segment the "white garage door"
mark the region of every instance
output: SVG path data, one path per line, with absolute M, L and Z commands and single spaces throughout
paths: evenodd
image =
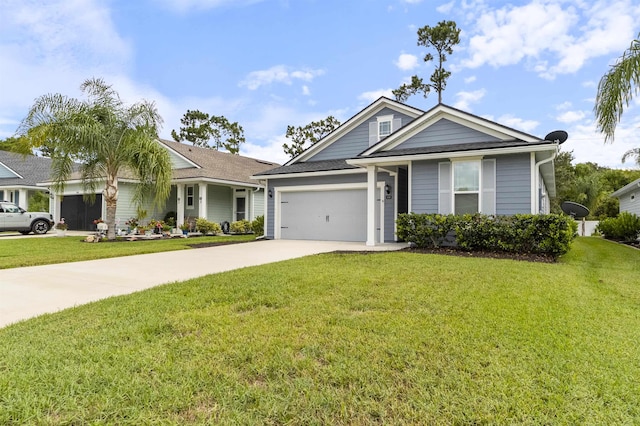
M 346 189 L 340 190 L 293 192 L 282 192 L 280 199 L 280 223 L 281 227 L 280 236 L 283 239 L 342 241 L 366 241 L 367 195 L 366 189 Z

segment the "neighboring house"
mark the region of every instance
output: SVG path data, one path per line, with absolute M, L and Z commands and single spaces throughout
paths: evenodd
M 51 162 L 50 158 L 38 157 L 30 155 L 26 156 L 22 154 L 5 151 L 0 151 L 0 200 L 8 201 L 13 203 L 26 210 L 29 208 L 28 203 L 30 197 L 36 192 L 42 192 L 46 190 L 41 187 L 37 187 L 37 183 L 49 179 Z
M 272 168 L 278 164 L 205 148 L 164 140 L 158 140 L 169 152 L 173 168 L 173 176 L 170 196 L 162 208 L 156 209 L 149 203 L 142 207 L 147 210 L 147 216 L 141 221 L 145 223 L 152 219 L 163 219 L 167 213 L 174 211 L 178 225 L 187 220 L 192 221 L 201 217 L 217 223 L 228 222 L 244 219 L 253 220 L 257 216 L 262 215 L 264 210 L 264 186 L 252 179 L 252 175 Z M 83 199 L 84 192 L 80 176 L 76 173 L 66 182 L 63 194 L 54 194 L 54 220 L 64 217 L 70 229 L 83 230 L 94 229 L 93 220 L 106 217 L 106 209 L 101 193 L 104 188 L 104 184 L 97 184 L 96 202 L 91 204 Z M 125 174 L 119 178 L 119 188 L 116 215 L 116 224 L 120 230 L 126 228 L 126 221 L 137 216 L 137 207 L 133 200 L 135 180 Z
M 620 212 L 624 212 L 624 211 L 635 214 L 640 216 L 640 179 L 638 179 L 612 193 L 610 197 L 615 197 L 619 199 L 620 209 L 619 207 Z
M 520 213 L 549 213 L 549 196 L 555 196 L 554 161 L 560 141 L 545 140 L 442 104 L 425 112 L 383 97 L 374 102 L 320 141 L 281 167 L 255 174 L 254 178 L 266 183 L 268 193 L 265 220 L 266 238 L 361 241 L 369 245 L 396 240 L 395 223 L 398 214 L 407 212 L 424 213 L 459 214 L 480 212 L 491 215 L 510 215 Z

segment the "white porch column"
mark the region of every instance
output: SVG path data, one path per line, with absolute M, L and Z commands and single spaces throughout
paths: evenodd
M 61 201 L 60 196 L 51 192 L 49 195 L 49 211 L 53 216 L 54 220 L 56 223 L 60 221 L 61 217 L 61 210 L 60 212 Z
M 184 222 L 185 191 L 185 184 L 177 184 L 177 191 L 176 222 L 176 227 L 180 227 Z
M 208 185 L 205 183 L 198 183 L 199 205 L 199 217 L 203 218 L 208 219 L 207 202 L 207 189 Z
M 18 202 L 19 207 L 24 208 L 22 209 L 28 210 L 28 194 L 26 190 L 24 189 L 20 189 L 18 190 L 19 196 L 19 204 Z
M 376 166 L 367 166 L 367 237 L 366 246 L 375 246 L 376 242 L 376 214 L 377 168 Z

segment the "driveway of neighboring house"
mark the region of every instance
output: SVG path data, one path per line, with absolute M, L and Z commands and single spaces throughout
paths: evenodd
M 254 266 L 316 254 L 337 251 L 377 251 L 396 250 L 406 247 L 406 244 L 385 244 L 369 248 L 362 243 L 277 240 L 270 240 L 220 246 L 79 262 L 9 269 L 0 271 L 0 327 L 25 319 L 113 296 L 127 294 L 159 285 L 250 266 Z

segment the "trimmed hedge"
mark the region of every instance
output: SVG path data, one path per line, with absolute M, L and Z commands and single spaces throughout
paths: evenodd
M 215 234 L 213 235 L 223 232 L 219 224 L 214 222 L 211 222 L 204 218 L 196 218 L 196 229 L 203 234 L 206 235 L 210 233 Z
M 230 232 L 236 234 L 247 234 L 251 232 L 252 231 L 251 222 L 245 219 L 240 220 L 232 222 L 230 225 Z
M 596 230 L 606 238 L 613 240 L 627 242 L 631 242 L 636 240 L 640 234 L 640 217 L 634 214 L 625 211 L 620 213 L 618 217 L 614 218 L 607 218 L 600 221 L 596 228 Z
M 437 214 L 410 214 L 400 214 L 397 221 L 397 233 L 399 238 L 414 244 L 419 248 L 432 247 L 439 247 L 448 242 L 448 236 L 453 237 L 458 248 L 469 251 L 494 251 L 514 253 L 540 254 L 556 258 L 569 250 L 570 244 L 577 231 L 577 223 L 569 217 L 555 214 L 543 215 L 520 214 L 511 216 L 489 216 L 478 214 L 457 216 L 451 215 L 445 216 Z
M 260 236 L 264 235 L 264 217 L 262 214 L 261 216 L 257 216 L 254 221 L 251 222 L 251 228 L 256 236 Z

